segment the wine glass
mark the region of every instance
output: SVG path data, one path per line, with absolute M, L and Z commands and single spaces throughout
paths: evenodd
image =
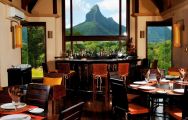
M 185 75 L 186 73 L 184 69 L 182 68 L 179 69 L 180 76 L 180 80 L 183 81 L 184 81 Z
M 146 72 L 145 77 L 146 82 L 149 82 L 150 74 L 150 69 Z
M 22 94 L 20 88 L 16 87 L 12 87 L 8 88 L 8 93 L 12 100 L 13 105 L 15 106 L 15 110 L 17 110 L 17 109 L 20 104 L 20 98 Z

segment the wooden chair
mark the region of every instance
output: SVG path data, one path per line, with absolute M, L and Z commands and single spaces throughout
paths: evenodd
M 118 63 L 118 73 L 120 77 L 124 82 L 126 85 L 126 78 L 128 77 L 129 71 L 129 63 Z
M 57 73 L 59 71 L 55 70 L 49 70 L 48 63 L 42 63 L 43 73 L 44 76 L 49 73 Z
M 111 84 L 112 90 L 112 98 L 113 112 L 115 113 L 116 117 L 115 119 L 129 119 L 129 117 L 132 118 L 135 116 L 138 117 L 138 115 L 147 115 L 148 118 L 149 113 L 149 109 L 145 107 L 135 104 L 131 103 L 128 103 L 127 91 L 126 87 L 122 84 L 120 84 L 112 82 Z
M 127 85 L 123 83 L 125 82 L 124 81 L 120 79 L 112 78 L 110 78 L 111 85 L 113 83 L 121 84 L 125 86 Z M 127 93 L 127 98 L 129 103 L 133 101 L 131 100 L 133 100 L 138 97 L 140 96 L 136 94 Z M 112 104 L 112 106 L 113 106 L 113 105 Z
M 182 96 L 180 103 L 181 101 L 181 107 L 174 106 L 170 106 L 164 111 L 167 113 L 173 118 L 177 120 L 187 120 L 188 118 L 188 86 L 185 86 L 184 93 L 183 98 Z
M 108 100 L 108 91 L 109 87 L 108 82 L 108 75 L 107 64 L 93 64 L 92 66 L 93 70 L 92 68 L 93 82 L 93 100 L 97 99 L 96 98 L 97 90 L 98 88 L 101 92 L 102 88 L 102 81 L 104 80 L 105 98 L 105 101 Z
M 50 100 L 52 100 L 52 113 L 55 113 L 55 111 L 57 107 L 60 108 L 60 106 L 56 106 L 56 103 L 61 102 L 62 99 L 65 95 L 66 97 L 66 90 L 64 84 L 61 83 L 63 83 L 63 79 L 62 74 L 58 73 L 49 73 L 47 74 L 45 75 L 47 76 L 44 76 L 43 84 L 45 85 L 49 85 L 50 87 Z
M 65 89 L 67 85 L 67 80 L 72 81 L 70 79 L 75 75 L 75 71 L 70 69 L 70 64 L 68 63 L 58 63 L 57 62 L 56 67 L 58 71 L 58 73 L 63 73 L 64 81 Z
M 84 106 L 84 102 L 79 102 L 79 103 L 68 108 L 62 111 L 61 111 L 60 115 L 59 120 L 80 120 L 81 118 L 83 107 Z
M 48 111 L 48 103 L 50 88 L 50 86 L 41 84 L 29 84 L 27 88 L 26 99 L 25 97 L 25 102 L 30 105 L 34 105 L 44 109 L 44 113 L 47 113 Z

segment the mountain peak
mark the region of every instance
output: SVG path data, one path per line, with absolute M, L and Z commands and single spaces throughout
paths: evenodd
M 99 6 L 98 5 L 94 5 L 91 9 L 91 11 L 100 11 L 99 8 Z
M 98 5 L 94 5 L 91 9 L 86 15 L 86 21 L 96 21 L 101 18 L 105 18 L 104 17 L 101 13 Z

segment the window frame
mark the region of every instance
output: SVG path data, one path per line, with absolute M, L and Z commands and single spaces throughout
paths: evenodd
M 124 40 L 126 41 L 129 37 L 130 38 L 130 7 L 130 0 L 126 0 L 127 4 L 126 5 L 127 10 L 126 13 L 126 26 L 127 36 L 122 35 L 122 27 L 121 29 L 122 21 L 122 0 L 119 0 L 119 35 L 107 35 L 109 36 L 102 35 L 94 36 L 90 35 L 84 36 L 73 36 L 73 15 L 72 10 L 73 12 L 73 8 L 72 6 L 73 2 L 74 1 L 70 0 L 70 35 L 68 36 L 66 36 L 66 18 L 65 9 L 66 9 L 65 5 L 65 0 L 63 0 L 62 3 L 62 40 L 63 38 L 62 46 L 62 50 L 64 54 L 66 50 L 66 42 L 71 42 L 71 48 L 73 51 L 73 42 L 76 41 L 119 41 L 120 45 L 118 46 L 121 46 L 121 41 Z

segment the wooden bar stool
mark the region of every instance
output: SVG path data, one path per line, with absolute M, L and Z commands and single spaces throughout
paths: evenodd
M 120 77 L 120 80 L 121 78 L 124 82 L 125 85 L 126 83 L 126 77 L 128 76 L 129 72 L 129 63 L 118 63 L 118 73 Z
M 93 100 L 97 99 L 96 98 L 97 90 L 98 88 L 101 92 L 102 88 L 102 81 L 104 81 L 105 97 L 105 101 L 108 100 L 108 75 L 107 64 L 94 64 L 92 65 L 93 69 L 92 68 L 93 72 L 93 75 L 92 73 L 93 77 Z
M 68 63 L 57 63 L 56 68 L 57 66 L 58 73 L 63 73 L 64 83 L 66 89 L 67 84 L 67 80 L 70 80 L 73 76 L 75 73 L 75 71 L 74 70 L 70 70 L 70 64 Z

